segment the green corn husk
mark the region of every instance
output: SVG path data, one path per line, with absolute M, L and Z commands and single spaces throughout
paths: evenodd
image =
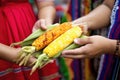
M 61 53 L 62 52 L 60 52 L 52 58 L 50 58 L 45 54 L 41 52 L 43 51 L 40 52 L 38 52 L 43 54 L 37 54 L 35 55 L 37 59 L 37 62 L 36 60 L 35 64 L 32 69 L 31 74 L 35 71 L 38 67 L 41 68 L 51 61 L 52 60 L 57 58 L 60 57 Z M 74 49 L 79 47 L 81 46 L 74 43 L 73 43 L 66 48 L 63 50 L 67 50 Z M 88 36 L 82 35 L 81 34 L 80 38 L 86 38 Z
M 48 58 L 43 58 L 47 56 L 48 55 L 41 54 L 37 55 L 39 54 L 36 54 L 37 60 L 35 63 L 35 64 L 32 69 L 31 74 L 35 71 L 38 67 L 41 68 L 51 61 L 52 60 L 58 58 L 61 54 L 61 53 L 60 51 L 57 55 L 52 58 L 46 57 Z M 80 46 L 74 43 L 72 43 L 72 44 L 68 46 L 65 50 L 74 49 L 80 47 Z M 62 17 L 60 21 L 62 21 L 59 23 L 67 22 L 65 15 L 64 17 Z M 83 35 L 81 36 L 79 37 L 81 38 L 85 38 L 87 36 Z M 41 56 L 42 56 L 42 57 L 41 58 Z
M 47 31 L 50 30 L 55 27 L 59 25 L 59 23 L 58 23 L 48 26 L 48 29 L 46 31 L 41 29 L 39 29 L 32 33 L 26 38 L 22 41 L 14 43 L 13 42 L 10 46 L 14 47 L 15 46 L 19 45 L 23 47 L 24 46 L 30 46 L 33 42 L 34 40 Z
M 36 52 L 35 52 L 35 48 L 36 47 L 32 46 L 31 45 L 35 39 L 39 37 L 41 35 L 47 31 L 44 31 L 40 29 L 37 30 L 31 34 L 25 39 L 23 41 L 16 43 L 11 44 L 14 46 L 20 45 L 22 48 L 22 49 L 18 55 L 18 58 L 16 62 L 18 65 L 18 62 L 20 66 L 24 65 L 24 67 L 27 63 L 27 62 L 32 54 L 35 53 L 36 53 L 37 55 L 38 52 Z M 57 22 L 56 24 L 48 26 L 47 32 L 49 30 L 50 30 L 55 27 L 59 25 Z M 39 52 L 39 53 L 41 52 L 39 50 Z M 33 49 L 34 47 L 34 51 Z

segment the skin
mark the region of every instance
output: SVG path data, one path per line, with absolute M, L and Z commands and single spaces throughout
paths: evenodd
M 84 46 L 71 50 L 66 50 L 62 52 L 62 56 L 68 58 L 83 58 L 90 57 L 88 58 L 94 57 L 98 55 L 100 55 L 104 53 L 114 54 L 114 52 L 116 48 L 116 44 L 117 40 L 109 39 L 102 36 L 96 35 L 95 36 L 91 36 L 87 38 L 83 39 L 78 38 L 74 40 L 75 43 L 79 45 L 83 45 Z M 82 17 L 83 18 L 76 19 L 78 20 L 73 21 L 74 24 L 77 24 L 82 25 L 83 23 L 87 26 L 84 27 L 88 27 L 85 29 L 89 30 L 93 30 L 105 27 L 107 27 L 110 22 L 110 17 L 111 13 L 114 3 L 115 0 L 105 0 L 103 3 L 87 15 Z M 104 14 L 103 14 L 100 12 L 104 12 Z M 120 53 L 120 48 L 119 51 Z
M 1 59 L 11 62 L 15 63 L 18 57 L 18 53 L 20 52 L 21 48 L 15 48 L 5 45 L 1 43 L 0 44 L 0 59 Z M 29 65 L 32 64 L 35 60 L 36 62 L 36 58 L 35 58 L 31 56 L 28 63 L 27 62 L 27 66 L 31 67 L 33 65 Z
M 46 26 L 52 24 L 55 16 L 54 16 L 56 12 L 55 10 L 53 1 L 48 1 L 44 2 L 45 1 L 41 2 L 36 2 L 36 3 L 38 7 L 38 12 L 39 10 L 38 15 L 38 22 L 37 20 L 33 27 L 33 31 L 35 31 L 35 30 L 40 28 L 44 30 L 46 30 Z M 20 53 L 21 48 L 13 48 L 9 46 L 5 45 L 1 43 L 0 44 L 0 59 L 7 60 L 7 61 L 15 63 L 17 59 L 18 55 L 19 51 Z M 37 60 L 32 56 L 31 56 L 27 64 L 27 66 L 32 66 L 30 64 L 34 62 L 35 61 Z
M 92 11 L 87 15 L 77 19 L 72 22 L 75 24 L 86 24 L 87 28 L 87 29 L 92 30 L 99 29 L 105 27 L 107 27 L 110 22 L 110 17 L 112 9 L 114 4 L 114 0 L 106 0 L 103 2 L 104 3 L 100 5 Z M 102 13 L 103 11 L 104 13 L 105 14 Z
M 1 43 L 0 44 L 0 58 L 8 61 L 15 62 L 16 57 L 18 52 L 21 50 L 19 49 L 13 48 L 8 46 Z
M 33 27 L 33 31 L 35 31 L 35 30 L 40 28 L 44 30 L 48 29 L 47 28 L 46 26 L 51 25 L 53 22 L 55 17 L 56 11 L 54 6 L 54 2 L 52 1 L 44 1 L 40 2 L 36 2 L 38 9 L 38 20 Z
M 94 57 L 98 55 L 101 55 L 103 53 L 111 53 L 112 54 L 114 52 L 116 43 L 116 40 L 112 40 L 101 36 L 95 35 L 97 36 L 93 36 L 83 39 L 75 39 L 75 41 L 74 41 L 76 44 L 83 45 L 82 47 L 71 50 L 66 50 L 62 52 L 62 56 L 64 57 L 71 58 L 77 58 L 75 59 L 80 58 L 86 58 L 86 57 L 90 58 Z

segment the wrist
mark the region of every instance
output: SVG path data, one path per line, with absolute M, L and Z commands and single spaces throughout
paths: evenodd
M 116 41 L 118 40 L 110 40 L 110 43 L 108 52 L 114 55 L 116 50 Z
M 13 48 L 13 52 L 11 58 L 12 62 L 16 62 L 16 61 L 21 50 L 21 48 Z
M 115 50 L 114 51 L 114 55 L 115 55 L 119 56 L 119 52 L 120 40 L 116 40 Z

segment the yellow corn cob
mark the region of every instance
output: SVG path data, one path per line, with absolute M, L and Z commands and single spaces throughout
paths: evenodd
M 35 47 L 37 51 L 45 47 L 55 39 L 65 32 L 71 28 L 72 28 L 72 24 L 70 22 L 66 22 L 56 27 L 51 30 L 47 31 L 46 33 L 42 35 L 38 38 L 32 43 L 32 46 L 36 46 Z
M 72 28 L 72 23 L 68 22 L 64 22 L 66 23 L 63 23 L 55 27 L 50 30 L 46 31 L 45 33 L 41 35 L 36 39 L 33 41 L 32 46 L 24 46 L 26 48 L 21 51 L 25 51 L 23 50 L 28 51 L 29 51 L 30 48 L 30 51 L 31 49 L 32 48 L 34 47 L 34 50 L 35 48 L 34 52 L 37 51 L 38 51 L 44 48 L 45 47 L 54 40 L 62 34 L 71 28 Z M 30 55 L 32 55 L 33 51 L 30 52 L 32 53 L 26 53 L 28 52 L 23 53 L 25 52 L 19 53 L 21 54 L 17 57 L 19 58 L 16 62 L 17 64 L 18 62 L 20 66 L 24 64 L 24 66 L 25 66 L 28 60 Z M 24 50 L 28 47 L 29 47 L 29 49 L 26 49 L 28 50 Z
M 74 39 L 79 37 L 81 35 L 82 31 L 80 27 L 78 26 L 76 26 L 67 31 L 56 39 L 47 46 L 43 51 L 43 53 L 47 54 L 49 57 L 54 57 L 56 54 L 64 49 L 73 42 Z
M 42 67 L 46 64 L 48 64 L 46 63 L 50 61 L 49 60 L 55 57 L 59 52 L 63 50 L 72 43 L 74 39 L 80 37 L 82 33 L 82 31 L 80 27 L 78 26 L 74 26 L 76 27 L 73 27 L 64 33 L 52 42 L 45 48 L 43 50 L 43 54 L 39 55 L 39 56 L 36 62 L 35 63 L 35 64 L 32 69 L 31 74 L 39 67 L 41 68 Z

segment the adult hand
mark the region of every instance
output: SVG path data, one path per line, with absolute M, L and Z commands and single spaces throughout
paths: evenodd
M 103 53 L 111 53 L 112 52 L 113 53 L 115 49 L 116 41 L 117 40 L 113 40 L 100 36 L 93 36 L 86 38 L 82 39 L 78 38 L 77 40 L 76 38 L 74 42 L 77 44 L 82 45 L 84 45 L 80 47 L 72 50 L 66 50 L 62 52 L 62 56 L 64 57 L 71 58 L 79 58 L 92 57 L 96 57 L 94 56 L 99 55 Z
M 78 23 L 72 22 L 74 25 L 82 26 L 81 27 L 83 31 L 83 34 L 87 35 L 88 33 L 88 26 L 87 22 Z
M 38 29 L 41 28 L 39 29 L 45 30 L 48 28 L 46 27 L 52 23 L 48 21 L 50 20 L 40 19 L 37 21 L 36 22 L 33 27 L 33 31 L 32 29 L 33 32 Z

